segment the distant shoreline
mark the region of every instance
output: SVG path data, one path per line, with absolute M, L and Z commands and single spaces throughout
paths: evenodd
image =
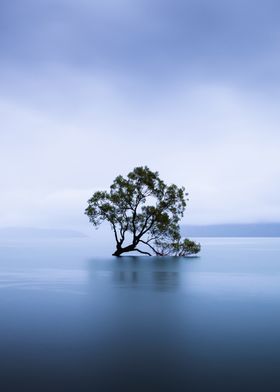
M 280 223 L 260 223 L 258 224 L 226 224 L 204 225 L 182 225 L 181 227 L 182 235 L 188 237 L 207 237 L 226 238 L 230 238 L 234 237 L 239 238 L 276 238 L 280 237 Z

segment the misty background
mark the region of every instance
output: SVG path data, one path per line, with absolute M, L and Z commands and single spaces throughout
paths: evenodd
M 118 174 L 126 174 L 137 165 L 148 165 L 150 169 L 159 171 L 161 178 L 167 182 L 185 186 L 191 197 L 183 222 L 192 225 L 236 223 L 280 222 L 279 189 L 280 161 L 279 150 L 280 90 L 279 19 L 280 5 L 278 1 L 166 0 L 104 0 L 100 1 L 78 0 L 13 0 L 0 3 L 0 208 L 0 227 L 34 227 L 85 231 L 92 230 L 84 212 L 88 199 L 95 190 L 107 188 Z

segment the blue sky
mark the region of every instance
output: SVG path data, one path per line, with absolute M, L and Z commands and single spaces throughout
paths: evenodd
M 276 1 L 227 1 L 105 0 L 101 1 L 79 0 L 15 0 L 0 2 L 0 165 L 1 169 L 0 226 L 87 227 L 88 223 L 83 214 L 86 201 L 94 190 L 108 187 L 117 174 L 126 173 L 136 165 L 147 165 L 158 171 L 166 181 L 185 185 L 191 195 L 185 221 L 193 224 L 237 222 L 267 222 L 280 220 L 279 191 L 280 160 L 279 155 L 280 52 L 279 47 L 280 27 L 279 20 L 280 4 Z

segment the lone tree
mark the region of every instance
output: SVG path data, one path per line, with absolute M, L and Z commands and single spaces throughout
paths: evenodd
M 179 222 L 183 215 L 186 206 L 187 194 L 184 187 L 180 188 L 173 184 L 168 187 L 159 177 L 158 172 L 153 172 L 146 166 L 144 167 L 137 167 L 124 178 L 120 175 L 116 177 L 113 183 L 110 187 L 110 191 L 99 191 L 95 192 L 88 202 L 88 206 L 85 211 L 85 213 L 96 228 L 104 221 L 109 222 L 114 233 L 116 244 L 116 249 L 113 255 L 118 256 L 126 252 L 130 252 L 134 251 L 151 256 L 151 252 L 158 256 L 185 256 L 196 254 L 200 251 L 200 245 L 190 240 L 181 238 L 180 231 Z

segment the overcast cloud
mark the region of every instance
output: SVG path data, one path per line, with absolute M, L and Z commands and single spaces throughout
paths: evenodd
M 107 188 L 118 173 L 125 174 L 137 165 L 148 165 L 151 169 L 159 171 L 164 180 L 186 186 L 191 199 L 184 220 L 193 224 L 239 222 L 271 222 L 280 220 L 279 190 L 280 158 L 279 110 L 280 98 L 279 12 L 280 4 L 275 1 L 240 1 L 204 0 L 200 1 L 112 0 L 93 1 L 85 0 L 16 0 L 0 2 L 0 187 L 0 226 L 25 226 L 87 228 L 89 223 L 83 213 L 87 200 L 94 190 Z

